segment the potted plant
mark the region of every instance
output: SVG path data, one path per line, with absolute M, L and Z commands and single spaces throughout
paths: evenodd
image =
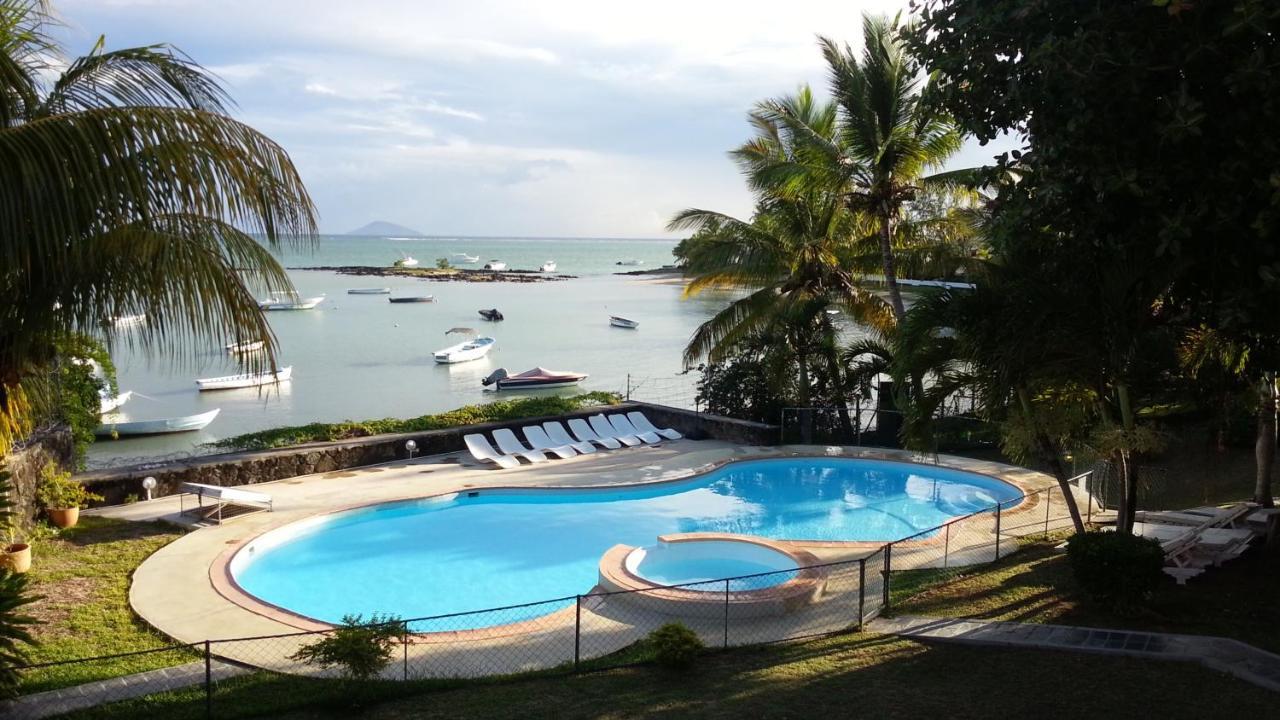
M 31 563 L 31 547 L 27 542 L 17 542 L 17 524 L 12 509 L 10 473 L 6 469 L 0 468 L 0 534 L 3 538 L 3 547 L 0 553 L 0 568 L 5 568 L 15 573 L 23 573 L 30 569 Z
M 74 527 L 78 522 L 80 509 L 93 500 L 102 500 L 103 498 L 86 490 L 80 483 L 71 480 L 71 473 L 59 470 L 53 462 L 49 460 L 42 469 L 37 490 L 37 499 L 53 524 L 60 528 Z

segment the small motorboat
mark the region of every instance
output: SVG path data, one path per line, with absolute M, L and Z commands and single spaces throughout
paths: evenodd
M 302 298 L 295 292 L 276 292 L 271 299 L 259 301 L 259 308 L 265 311 L 275 311 L 306 310 L 315 308 L 326 297 L 322 295 L 308 298 Z
M 482 267 L 486 270 L 497 271 L 507 270 L 507 263 L 494 259 L 496 260 L 491 260 Z
M 555 272 L 557 268 L 557 263 L 553 260 L 549 260 L 544 263 L 539 268 L 540 272 Z
M 402 258 L 393 262 L 393 266 L 399 268 L 410 268 L 418 266 L 419 262 L 418 260 L 406 254 L 402 254 Z
M 638 328 L 639 322 L 637 321 L 618 316 L 610 316 L 610 325 L 616 327 L 630 329 L 634 329 Z
M 454 253 L 453 257 L 461 258 L 461 264 L 473 264 L 479 261 L 480 257 L 477 255 L 473 256 L 462 253 Z
M 509 375 L 504 367 L 496 370 L 482 381 L 483 386 L 494 386 L 495 390 L 543 389 L 565 387 L 576 385 L 588 378 L 587 374 L 573 372 L 549 370 L 541 367 L 537 367 L 528 371 L 514 375 Z
M 256 341 L 248 341 L 244 342 L 227 344 L 225 347 L 226 352 L 230 354 L 245 354 L 262 350 L 265 344 L 261 339 Z
M 393 297 L 389 298 L 389 302 L 394 303 L 432 303 L 436 301 L 433 295 L 429 295 L 427 296 L 411 296 Z
M 387 287 L 382 287 L 380 288 L 358 288 L 348 289 L 347 293 L 351 295 L 385 295 L 391 293 L 391 288 Z
M 100 394 L 100 414 L 107 414 L 117 409 L 131 399 L 133 392 L 127 391 L 114 396 L 107 394 L 105 388 Z
M 470 340 L 435 352 L 433 356 L 436 363 L 449 364 L 478 360 L 486 356 L 497 341 L 492 337 L 485 336 L 474 338 Z
M 504 318 L 503 314 L 495 308 L 486 310 L 482 309 L 478 311 L 481 317 L 490 321 L 502 321 Z
M 218 407 L 208 412 L 180 417 L 148 420 L 115 422 L 104 422 L 95 429 L 95 435 L 99 437 L 141 436 L 185 432 L 200 430 L 209 425 L 221 411 Z
M 261 373 L 250 373 L 203 379 L 195 380 L 199 391 L 206 391 L 256 387 L 290 380 L 292 367 L 288 366 L 273 373 L 269 371 Z
M 628 260 L 621 260 L 616 262 L 616 265 L 621 266 L 639 266 L 644 264 L 644 260 L 633 259 Z
M 116 328 L 122 328 L 133 327 L 145 323 L 146 319 L 146 314 L 135 314 L 137 315 L 117 316 L 111 316 L 110 321 L 111 325 Z

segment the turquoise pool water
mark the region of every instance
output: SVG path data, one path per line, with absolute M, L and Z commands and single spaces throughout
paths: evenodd
M 597 580 L 599 558 L 613 545 L 651 546 L 658 535 L 679 532 L 726 532 L 795 540 L 892 541 L 938 526 L 949 518 L 978 511 L 1022 496 L 1015 487 L 988 477 L 942 468 L 891 462 L 830 458 L 742 461 L 686 481 L 608 490 L 493 490 L 453 497 L 390 503 L 341 513 L 257 539 L 235 557 L 231 570 L 239 586 L 259 599 L 308 617 L 335 623 L 348 614 L 392 613 L 403 618 L 418 618 L 545 601 L 588 592 Z M 566 605 L 562 601 L 414 625 L 420 631 L 485 627 L 538 617 Z

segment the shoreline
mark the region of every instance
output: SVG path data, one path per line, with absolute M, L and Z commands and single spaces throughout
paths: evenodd
M 500 271 L 465 268 L 406 268 L 371 266 L 310 266 L 308 267 L 288 267 L 287 270 L 332 272 L 340 275 L 386 277 L 404 277 L 436 282 L 470 282 L 475 283 L 498 282 L 532 283 L 537 282 L 552 282 L 574 279 L 578 276 L 543 272 L 536 270 L 504 270 Z

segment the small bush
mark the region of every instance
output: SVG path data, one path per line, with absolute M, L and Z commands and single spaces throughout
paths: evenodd
M 696 633 L 681 623 L 669 623 L 651 632 L 647 639 L 653 650 L 655 661 L 661 666 L 672 669 L 680 669 L 689 667 L 695 658 L 705 647 Z
M 102 496 L 89 492 L 81 483 L 71 480 L 71 472 L 60 471 L 54 462 L 48 461 L 41 470 L 37 490 L 37 500 L 44 509 L 53 510 L 85 507 L 91 501 L 102 501 Z
M 393 656 L 394 648 L 406 632 L 405 624 L 397 617 L 380 615 L 375 613 L 366 624 L 358 614 L 344 616 L 342 625 L 319 640 L 299 649 L 290 659 L 317 665 L 322 668 L 337 667 L 347 680 L 366 681 L 375 677 L 389 664 Z
M 1068 543 L 1067 554 L 1076 581 L 1091 600 L 1120 611 L 1133 609 L 1149 596 L 1162 580 L 1163 574 L 1164 554 L 1158 541 L 1116 532 L 1088 532 L 1073 536 Z

